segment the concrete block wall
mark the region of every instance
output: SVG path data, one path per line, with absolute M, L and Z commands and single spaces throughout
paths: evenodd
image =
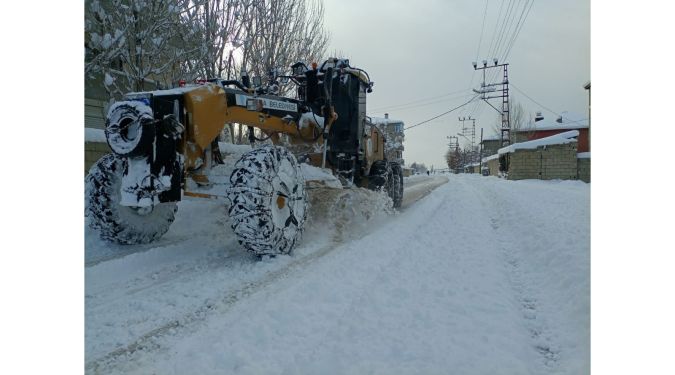
M 111 153 L 111 150 L 106 142 L 85 142 L 85 162 L 84 169 L 85 177 L 88 172 L 91 166 L 99 159 L 106 154 Z
M 578 178 L 583 181 L 586 182 L 590 183 L 591 171 L 591 159 L 589 158 L 578 158 L 577 161 L 577 168 Z
M 577 179 L 578 174 L 577 169 L 577 145 L 575 142 L 567 144 L 543 146 L 533 150 L 518 150 L 510 154 L 508 179 L 512 180 L 529 179 Z
M 487 163 L 490 173 L 491 176 L 499 176 L 499 158 L 494 158 L 496 159 L 489 160 Z

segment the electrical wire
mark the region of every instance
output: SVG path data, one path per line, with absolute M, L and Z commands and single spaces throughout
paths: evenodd
M 447 103 L 448 101 L 452 101 L 455 99 L 459 99 L 469 97 L 470 97 L 476 94 L 473 93 L 467 93 L 469 94 L 458 95 L 460 96 L 455 96 L 439 100 L 432 101 L 404 107 L 395 108 L 396 111 L 404 111 L 411 110 L 416 108 L 428 106 L 437 104 L 442 103 Z M 391 111 L 391 109 L 387 111 Z
M 498 27 L 500 18 L 502 13 L 504 2 L 505 1 L 501 1 L 501 3 L 499 11 L 496 20 L 495 26 L 488 51 L 488 52 L 491 51 L 496 37 L 497 33 L 496 34 Z
M 508 25 L 504 30 L 503 39 L 502 43 L 500 47 L 495 53 L 496 57 L 499 57 L 501 62 L 503 55 L 503 51 L 508 44 L 508 43 L 515 32 L 515 28 L 512 26 L 517 25 L 515 21 L 517 16 L 518 11 L 517 11 L 520 7 L 522 0 L 518 0 L 518 4 L 514 3 L 514 6 L 512 10 L 511 17 L 509 20 Z M 526 2 L 529 0 L 525 0 Z
M 529 96 L 524 92 L 513 84 L 511 82 L 511 86 L 530 100 L 534 103 L 540 106 L 551 113 L 556 115 L 557 116 L 567 119 L 570 123 L 578 123 L 584 121 L 589 119 L 584 119 L 573 121 L 571 119 L 567 118 L 538 102 Z
M 477 95 L 476 94 L 473 98 L 463 104 L 460 105 L 456 107 L 438 115 L 411 126 L 404 128 L 404 130 L 412 129 L 413 128 L 424 124 L 443 116 L 448 114 L 454 111 L 467 105 L 473 101 L 479 96 Z
M 481 32 L 475 58 L 474 61 L 478 61 L 479 54 L 485 27 L 485 23 L 488 5 L 490 0 L 486 0 L 483 17 Z M 476 70 L 474 69 L 471 76 L 469 87 L 471 88 L 473 83 L 474 75 L 475 77 Z M 464 108 L 463 111 L 461 112 L 464 112 Z
M 375 112 L 385 110 L 393 109 L 397 109 L 400 107 L 406 107 L 418 103 L 427 103 L 428 100 L 441 98 L 447 96 L 465 92 L 471 90 L 471 87 L 468 88 L 448 93 L 427 98 L 419 99 L 411 102 L 381 107 L 376 107 L 368 110 Z
M 507 7 L 507 11 L 505 15 L 504 20 L 500 29 L 498 37 L 493 50 L 490 55 L 497 58 L 496 54 L 499 49 L 505 33 L 507 25 L 509 22 L 509 20 L 514 3 L 513 0 L 509 0 L 509 3 Z
M 515 41 L 518 37 L 525 23 L 525 21 L 529 15 L 531 9 L 534 3 L 534 0 L 531 0 L 530 5 L 522 21 L 522 25 L 521 23 L 519 29 L 518 27 L 515 35 L 512 39 L 504 56 L 505 61 L 508 57 L 512 48 L 515 43 Z M 526 5 L 527 7 L 527 2 Z

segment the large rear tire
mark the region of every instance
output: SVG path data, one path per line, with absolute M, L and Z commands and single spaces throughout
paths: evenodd
M 148 243 L 158 239 L 167 231 L 174 220 L 178 205 L 174 202 L 158 204 L 150 208 L 138 208 L 123 206 L 119 204 L 121 197 L 121 181 L 127 167 L 127 159 L 118 157 L 113 154 L 107 154 L 97 161 L 91 168 L 85 179 L 85 215 L 88 219 L 90 227 L 98 231 L 102 239 L 124 244 L 137 244 Z
M 394 208 L 400 208 L 402 203 L 403 193 L 403 175 L 401 166 L 396 162 L 390 162 L 390 168 L 392 171 L 392 190 L 390 196 L 392 199 Z
M 388 191 L 388 186 L 390 179 L 391 170 L 388 164 L 385 160 L 377 160 L 372 163 L 369 173 L 368 180 L 368 188 L 375 191 L 382 190 Z
M 239 243 L 247 250 L 259 256 L 270 255 L 289 254 L 300 239 L 303 232 L 308 210 L 308 202 L 303 175 L 294 156 L 286 148 L 270 145 L 266 145 L 243 155 L 236 165 L 230 178 L 231 186 L 227 193 L 231 203 L 229 213 L 231 224 Z
M 394 208 L 399 208 L 401 205 L 403 194 L 403 181 L 402 170 L 399 164 L 395 162 L 391 162 L 389 163 L 384 160 L 378 160 L 373 163 L 370 169 L 368 186 L 370 190 L 384 190 L 392 200 Z

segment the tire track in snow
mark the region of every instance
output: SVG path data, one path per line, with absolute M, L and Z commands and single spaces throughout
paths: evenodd
M 513 290 L 519 303 L 525 326 L 528 330 L 533 341 L 532 346 L 541 359 L 543 364 L 548 371 L 556 370 L 560 356 L 560 348 L 553 342 L 550 328 L 544 320 L 535 290 L 526 282 L 527 271 L 522 264 L 517 248 L 523 247 L 517 241 L 518 236 L 512 235 L 517 231 L 508 228 L 508 220 L 503 219 L 507 216 L 503 202 L 505 197 L 494 191 L 483 190 L 479 194 L 477 190 L 472 189 L 477 195 L 486 211 L 490 213 L 490 225 L 499 238 L 513 239 L 513 242 L 499 241 L 498 246 L 504 261 L 504 265 Z
M 282 268 L 266 273 L 262 278 L 243 283 L 217 297 L 208 299 L 205 303 L 193 310 L 167 322 L 138 336 L 134 341 L 87 362 L 85 368 L 88 373 L 106 372 L 117 365 L 121 359 L 127 362 L 137 360 L 141 353 L 163 349 L 159 342 L 162 337 L 169 335 L 174 335 L 180 330 L 189 329 L 210 316 L 226 313 L 238 302 L 306 267 L 329 253 L 337 247 L 348 234 L 344 234 L 338 224 L 336 230 L 331 237 L 331 242 L 307 255 L 288 264 Z M 205 269 L 198 267 L 194 267 L 194 263 L 190 261 L 185 266 L 170 270 L 159 279 L 150 280 L 147 284 L 134 286 L 129 292 L 133 294 L 153 288 L 159 285 L 185 278 L 186 270 L 191 274 Z M 230 263 L 227 260 L 235 256 L 230 256 L 222 259 L 216 264 L 209 263 L 209 259 L 196 258 L 197 263 L 206 263 L 206 270 L 215 271 Z M 158 248 L 166 247 L 154 243 L 142 247 L 140 251 L 132 251 L 104 261 L 125 257 L 132 254 L 145 252 Z M 177 242 L 173 241 L 167 246 L 174 246 L 189 239 L 183 238 Z M 105 302 L 93 307 L 100 308 L 105 307 Z M 126 280 L 127 284 L 135 284 L 134 280 Z M 437 184 L 433 189 L 441 185 Z
M 373 285 L 380 285 L 385 278 L 391 275 L 392 265 L 401 262 L 400 258 L 394 253 L 381 265 L 379 269 L 368 278 L 361 280 L 361 284 L 365 286 L 349 303 L 343 310 L 338 317 L 331 322 L 326 322 L 331 326 L 324 331 L 323 339 L 319 345 L 317 345 L 309 355 L 309 362 L 313 362 L 312 359 L 316 358 L 320 347 L 324 345 L 328 341 L 327 337 L 335 334 L 336 327 L 341 327 L 348 323 L 351 319 L 362 306 L 366 305 L 368 301 L 367 297 L 369 292 L 368 286 Z M 430 218 L 434 216 L 442 209 L 446 209 L 445 203 L 436 206 L 429 214 Z M 443 184 L 447 182 L 447 179 L 445 182 L 435 185 L 423 196 L 417 200 L 421 199 Z M 410 233 L 416 230 L 411 228 Z M 421 182 L 428 182 L 428 179 Z M 400 251 L 400 249 L 395 250 Z
M 317 250 L 279 269 L 268 273 L 263 278 L 247 283 L 236 289 L 228 292 L 221 296 L 216 303 L 206 303 L 192 312 L 145 333 L 133 342 L 87 363 L 85 367 L 88 372 L 98 373 L 114 366 L 118 360 L 124 359 L 128 362 L 133 360 L 139 353 L 163 349 L 157 341 L 164 336 L 176 334 L 176 331 L 190 328 L 214 314 L 223 314 L 230 310 L 236 303 L 249 297 L 261 290 L 312 264 L 338 247 L 339 243 L 333 241 Z

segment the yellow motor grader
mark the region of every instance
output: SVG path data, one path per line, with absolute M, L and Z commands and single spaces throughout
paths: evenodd
M 244 75 L 241 80 L 213 79 L 203 83 L 159 91 L 130 93 L 109 108 L 105 132 L 112 153 L 101 158 L 91 169 L 85 180 L 86 188 L 85 211 L 90 226 L 98 231 L 103 239 L 123 244 L 147 243 L 157 239 L 165 233 L 174 219 L 178 202 L 184 196 L 212 198 L 209 194 L 201 193 L 190 187 L 209 184 L 209 170 L 219 163 L 218 137 L 228 123 L 246 124 L 252 150 L 242 155 L 231 174 L 226 195 L 231 225 L 240 244 L 249 251 L 261 255 L 288 254 L 300 238 L 306 221 L 308 209 L 307 186 L 298 161 L 329 170 L 343 188 L 363 188 L 385 191 L 396 207 L 400 206 L 403 193 L 403 180 L 401 166 L 385 159 L 385 139 L 381 130 L 368 123 L 366 115 L 366 93 L 372 92 L 373 83 L 365 71 L 351 66 L 348 60 L 331 58 L 319 65 L 293 64 L 290 75 L 269 74 L 265 83 Z M 293 82 L 296 98 L 279 96 L 279 86 Z M 262 144 L 269 139 L 274 144 Z

